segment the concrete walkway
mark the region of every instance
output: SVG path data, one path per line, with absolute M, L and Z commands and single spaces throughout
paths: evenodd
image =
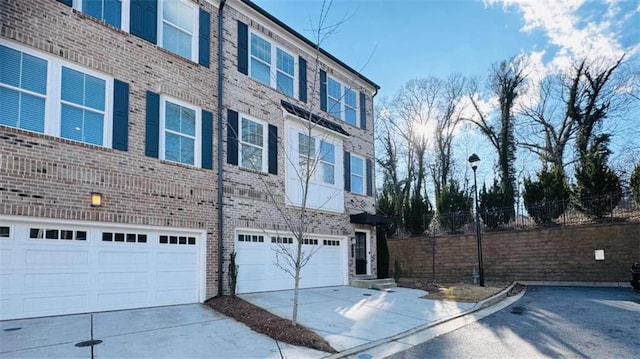
M 474 308 L 475 303 L 461 303 L 429 300 L 420 298 L 427 292 L 405 288 L 395 288 L 385 291 L 342 286 L 336 287 L 305 289 L 300 291 L 298 318 L 300 324 L 314 331 L 325 338 L 339 352 L 400 334 L 415 328 L 431 324 L 457 316 Z M 239 295 L 240 297 L 281 317 L 290 319 L 292 314 L 293 290 Z
M 0 322 L 0 358 L 209 358 L 286 358 L 323 357 L 326 353 L 279 343 L 266 336 L 254 332 L 244 325 L 222 315 L 201 304 L 176 306 L 74 315 L 7 321 Z M 101 340 L 101 344 L 78 348 L 75 344 L 92 339 Z

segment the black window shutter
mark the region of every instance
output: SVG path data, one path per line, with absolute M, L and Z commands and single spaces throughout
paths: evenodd
M 160 98 L 159 94 L 147 91 L 146 98 L 146 125 L 145 148 L 145 152 L 146 156 L 158 158 L 159 156 L 159 138 L 160 134 L 159 123 Z
M 113 102 L 113 121 L 112 144 L 112 148 L 119 150 L 126 151 L 128 150 L 128 128 L 129 84 L 115 79 L 113 89 L 114 93 Z
M 206 67 L 210 67 L 210 14 L 206 11 L 200 8 L 199 15 L 199 64 Z
M 155 44 L 157 43 L 157 0 L 130 0 L 130 33 Z
M 70 7 L 72 6 L 72 4 L 73 0 L 57 0 L 57 1 Z
M 299 73 L 299 100 L 306 103 L 307 101 L 307 63 L 305 59 L 300 56 L 298 61 L 299 67 L 298 71 Z
M 237 65 L 238 71 L 248 76 L 248 26 L 244 23 L 238 20 L 237 25 L 237 34 L 238 38 L 237 53 L 238 63 Z
M 364 93 L 360 91 L 360 126 L 362 129 L 366 129 L 366 101 L 366 97 Z
M 346 151 L 344 151 L 344 187 L 345 191 L 351 191 L 351 185 L 350 181 L 351 177 L 350 162 L 350 153 Z
M 278 128 L 273 125 L 269 125 L 268 128 L 268 172 L 271 174 L 278 175 L 278 165 L 277 161 L 278 157 Z
M 202 109 L 201 124 L 202 137 L 201 150 L 201 163 L 201 167 L 207 169 L 213 169 L 213 158 L 212 154 L 213 146 L 213 113 Z
M 368 196 L 372 196 L 373 194 L 373 164 L 371 159 L 367 159 L 366 162 L 366 184 L 367 186 L 366 191 L 366 195 Z
M 227 113 L 227 120 L 228 124 L 227 127 L 227 164 L 238 165 L 238 113 L 234 111 L 229 109 Z
M 325 71 L 321 69 L 320 72 L 320 108 L 321 110 L 326 112 L 327 110 L 327 76 Z

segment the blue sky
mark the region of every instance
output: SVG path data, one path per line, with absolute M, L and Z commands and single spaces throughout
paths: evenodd
M 482 1 L 462 0 L 334 0 L 326 22 L 330 24 L 347 19 L 321 46 L 381 86 L 377 99 L 392 98 L 403 84 L 411 79 L 433 75 L 443 79 L 455 72 L 472 77 L 486 77 L 492 64 L 518 54 L 530 57 L 534 73 L 539 75 L 569 66 L 572 59 L 596 55 L 615 59 L 624 52 L 633 60 L 637 70 L 640 50 L 640 0 L 486 0 Z M 322 4 L 322 0 L 253 0 L 260 6 L 308 38 L 313 39 Z M 614 159 L 621 168 L 640 156 L 640 115 L 616 125 L 622 137 L 614 137 Z M 523 164 L 537 159 L 522 153 L 519 159 L 530 175 L 532 167 Z M 494 154 L 489 150 L 478 150 L 481 157 L 491 163 Z M 490 181 L 493 174 L 489 167 L 482 174 L 482 179 Z M 634 91 L 640 95 L 640 71 L 638 71 Z M 485 147 L 480 138 L 470 138 L 477 148 Z

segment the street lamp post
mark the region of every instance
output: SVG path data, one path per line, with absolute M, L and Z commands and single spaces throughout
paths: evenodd
M 471 165 L 474 175 L 475 202 L 475 212 L 476 234 L 478 256 L 479 274 L 479 285 L 484 288 L 484 275 L 483 266 L 482 247 L 479 217 L 478 193 L 477 184 L 477 180 L 476 171 L 478 167 L 476 163 L 480 161 L 480 159 L 477 154 L 473 153 L 468 160 Z

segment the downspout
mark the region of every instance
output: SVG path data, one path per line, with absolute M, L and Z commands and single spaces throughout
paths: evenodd
M 217 180 L 218 220 L 217 226 L 218 252 L 218 296 L 223 295 L 223 248 L 224 250 L 223 241 L 223 151 L 223 70 L 223 44 L 224 40 L 223 33 L 223 10 L 226 0 L 221 0 L 218 12 L 218 30 L 217 34 L 218 42 L 218 82 L 217 80 L 218 87 L 217 110 L 218 110 L 217 133 L 217 155 L 217 169 L 218 173 Z

